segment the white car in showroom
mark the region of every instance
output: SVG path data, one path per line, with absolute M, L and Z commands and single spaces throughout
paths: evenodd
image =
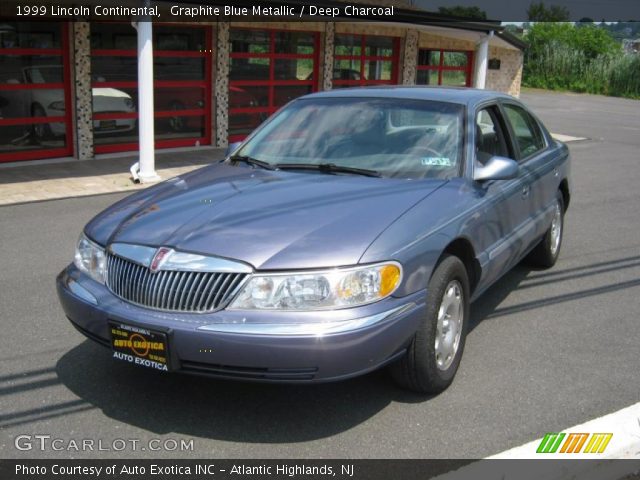
M 25 96 L 16 99 L 15 105 L 20 105 L 25 109 L 24 116 L 37 117 L 60 116 L 64 115 L 65 111 L 64 91 L 60 89 L 31 89 L 15 92 Z M 107 87 L 92 87 L 93 113 L 131 113 L 136 111 L 134 101 L 128 93 L 118 89 Z M 29 66 L 22 69 L 22 80 L 12 79 L 6 83 L 40 84 L 49 83 L 62 83 L 62 66 L 56 65 Z M 94 134 L 102 134 L 131 131 L 135 128 L 136 118 L 127 118 L 123 119 L 93 120 Z M 33 132 L 36 137 L 42 139 L 64 135 L 64 123 L 53 122 L 33 124 Z

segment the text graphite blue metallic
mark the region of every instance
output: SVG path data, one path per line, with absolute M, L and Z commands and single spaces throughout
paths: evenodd
M 113 349 L 113 357 L 153 368 L 247 380 L 306 382 L 338 380 L 362 374 L 389 364 L 396 380 L 405 387 L 420 392 L 440 392 L 452 382 L 462 355 L 472 301 L 523 258 L 541 267 L 551 267 L 558 257 L 570 194 L 568 148 L 553 139 L 539 120 L 515 98 L 494 92 L 470 89 L 414 87 L 380 87 L 328 91 L 296 99 L 267 121 L 222 161 L 142 190 L 114 204 L 88 223 L 78 242 L 75 261 L 57 277 L 59 300 L 72 324 L 88 337 Z

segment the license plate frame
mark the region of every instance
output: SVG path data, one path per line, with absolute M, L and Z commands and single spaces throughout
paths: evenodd
M 169 336 L 167 332 L 159 330 L 136 326 L 125 322 L 115 321 L 109 321 L 110 342 L 113 353 L 113 358 L 140 366 L 160 371 L 171 371 L 169 340 Z

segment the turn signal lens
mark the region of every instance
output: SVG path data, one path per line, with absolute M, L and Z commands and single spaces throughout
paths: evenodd
M 385 297 L 393 292 L 399 284 L 401 276 L 400 268 L 394 264 L 389 264 L 382 267 L 380 273 L 381 278 L 380 285 L 379 294 L 381 297 Z

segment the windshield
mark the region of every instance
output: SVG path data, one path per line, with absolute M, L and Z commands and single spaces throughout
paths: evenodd
M 459 176 L 462 157 L 463 121 L 463 109 L 461 105 L 439 102 L 390 98 L 310 98 L 296 101 L 288 105 L 254 135 L 236 154 L 271 164 L 300 164 L 309 165 L 332 164 L 336 166 L 364 169 L 375 171 L 386 177 L 417 178 L 447 178 Z

